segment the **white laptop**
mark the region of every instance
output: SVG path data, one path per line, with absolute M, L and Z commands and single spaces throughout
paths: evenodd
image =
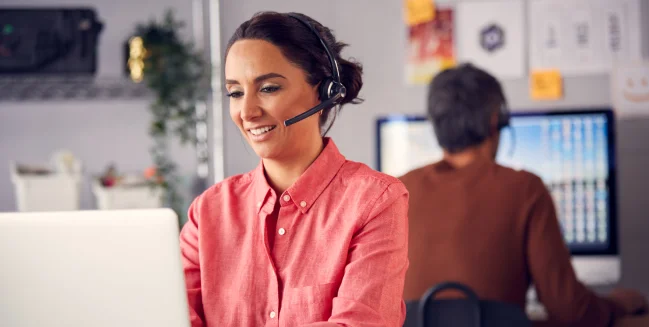
M 186 292 L 180 257 L 177 216 L 169 209 L 147 210 L 81 211 L 68 212 L 0 213 L 0 326 L 18 327 L 189 327 Z

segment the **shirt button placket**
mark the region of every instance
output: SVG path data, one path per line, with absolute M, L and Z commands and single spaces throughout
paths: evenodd
M 266 316 L 268 319 L 265 325 L 268 326 L 279 326 L 278 312 L 277 309 L 273 309 L 279 307 L 279 293 L 278 282 L 270 282 L 270 287 L 278 290 L 275 295 L 278 297 L 274 300 L 270 300 L 268 304 L 269 311 L 266 312 Z M 276 268 L 272 261 L 272 255 L 267 252 L 268 258 L 271 262 L 270 267 L 271 271 L 270 272 L 271 276 L 275 277 L 275 280 L 277 280 L 277 274 L 275 270 Z M 264 201 L 261 201 L 256 204 L 260 210 L 263 205 L 264 205 Z M 290 196 L 285 195 L 281 198 L 287 202 L 290 200 Z M 273 203 L 276 201 L 276 198 L 272 197 L 267 201 Z M 264 212 L 267 216 L 269 213 Z M 263 214 L 262 217 L 266 217 Z

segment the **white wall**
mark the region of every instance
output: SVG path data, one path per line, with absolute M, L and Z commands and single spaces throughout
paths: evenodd
M 402 1 L 340 0 L 325 1 L 307 0 L 279 0 L 275 1 L 253 0 L 221 0 L 221 39 L 223 48 L 238 25 L 249 18 L 256 12 L 264 10 L 303 12 L 333 29 L 337 38 L 350 44 L 344 55 L 356 57 L 365 67 L 364 84 L 361 94 L 366 100 L 363 104 L 355 106 L 347 105 L 330 133 L 343 153 L 349 159 L 359 161 L 375 167 L 375 116 L 391 113 L 408 113 L 423 114 L 425 109 L 425 86 L 409 86 L 404 83 L 404 69 L 406 32 L 402 16 Z M 649 295 L 649 262 L 646 258 L 646 252 L 649 248 L 649 218 L 645 204 L 649 198 L 646 188 L 649 183 L 649 174 L 644 167 L 649 166 L 649 119 L 629 121 L 620 121 L 618 125 L 618 162 L 620 233 L 623 264 L 623 285 L 635 287 Z M 503 84 L 511 107 L 515 110 L 570 108 L 597 106 L 610 106 L 609 79 L 604 75 L 565 79 L 565 98 L 560 101 L 545 103 L 533 102 L 528 98 L 528 80 L 504 80 Z M 254 168 L 258 159 L 242 138 L 228 117 L 227 99 L 224 103 L 225 125 L 225 160 L 226 176 L 245 172 Z M 643 30 L 649 31 L 649 0 L 643 0 Z M 644 33 L 644 53 L 649 54 L 649 33 Z
M 53 151 L 62 148 L 69 149 L 83 161 L 87 181 L 89 177 L 101 173 L 110 162 L 115 162 L 120 170 L 128 172 L 138 172 L 151 165 L 149 150 L 151 141 L 147 133 L 150 119 L 149 108 L 149 99 L 128 100 L 0 102 L 0 211 L 16 211 L 13 189 L 9 177 L 9 160 L 28 163 L 44 163 Z M 151 16 L 161 20 L 165 9 L 174 8 L 177 19 L 188 22 L 183 34 L 188 38 L 192 32 L 191 22 L 192 14 L 191 1 L 181 0 L 158 0 L 154 2 L 139 0 L 0 0 L 0 7 L 56 7 L 87 6 L 94 7 L 100 20 L 104 23 L 104 28 L 100 35 L 99 48 L 98 77 L 104 78 L 122 75 L 122 46 L 139 22 L 147 22 Z M 182 148 L 174 145 L 172 155 L 184 175 L 192 176 L 196 164 L 195 153 L 192 147 Z M 94 199 L 86 182 L 82 195 L 82 208 L 95 208 Z

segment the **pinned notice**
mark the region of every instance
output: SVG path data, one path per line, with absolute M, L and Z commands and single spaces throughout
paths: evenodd
M 533 100 L 557 100 L 563 98 L 563 86 L 561 73 L 557 70 L 540 70 L 536 71 L 533 71 L 530 76 L 530 95 Z
M 431 21 L 435 18 L 435 5 L 433 0 L 404 0 L 405 19 L 408 25 L 411 26 Z

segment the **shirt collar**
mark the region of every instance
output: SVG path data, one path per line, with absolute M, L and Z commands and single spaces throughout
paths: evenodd
M 263 166 L 263 161 L 258 164 L 258 165 L 252 173 L 253 197 L 256 207 L 258 213 L 266 201 L 267 195 L 271 193 L 271 189 L 266 179 Z
M 329 137 L 323 138 L 324 144 L 324 148 L 317 158 L 298 179 L 295 183 L 279 196 L 281 205 L 293 203 L 302 213 L 306 213 L 313 205 L 319 197 L 329 185 L 347 159 L 340 153 L 334 142 Z M 263 205 L 270 190 L 270 188 L 265 175 L 262 160 L 253 173 L 254 185 L 254 197 L 259 208 Z M 289 201 L 283 201 L 287 194 Z

